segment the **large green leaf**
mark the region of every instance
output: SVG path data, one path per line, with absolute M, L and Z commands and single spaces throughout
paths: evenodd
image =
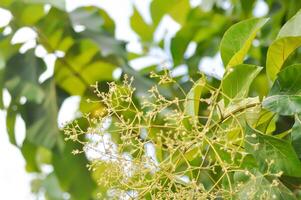
M 239 64 L 241 65 L 238 65 L 233 68 L 229 68 L 229 69 L 224 78 L 222 82 L 222 90 L 224 97 L 224 101 L 226 105 L 232 100 L 234 99 L 238 100 L 243 98 L 247 96 L 248 94 L 249 88 L 252 82 L 258 74 L 262 69 L 262 67 L 260 67 L 253 65 L 243 64 Z
M 245 131 L 245 145 L 246 151 L 252 154 L 257 161 L 261 169 L 264 173 L 269 168 L 270 172 L 275 173 L 283 172 L 284 175 L 296 177 L 301 177 L 301 163 L 296 153 L 290 143 L 284 140 L 271 136 L 263 134 L 254 129 L 247 125 Z M 269 163 L 271 163 L 269 167 Z
M 281 115 L 292 115 L 296 113 L 300 113 L 301 111 L 301 64 L 298 64 L 287 67 L 279 73 L 277 78 L 274 83 L 267 97 L 264 99 L 263 104 L 264 107 L 269 110 L 277 113 Z
M 237 199 L 241 200 L 258 199 L 275 199 L 290 200 L 294 200 L 296 199 L 293 193 L 287 188 L 279 181 L 280 180 L 273 179 L 279 183 L 280 184 L 275 185 L 274 186 L 268 176 L 266 176 L 258 171 L 256 170 L 252 170 L 252 175 L 247 176 L 245 173 L 241 172 L 236 172 L 234 176 L 234 180 L 238 185 L 237 190 L 239 191 L 234 195 L 236 200 Z
M 254 19 L 250 19 L 242 21 L 234 25 L 227 30 L 224 35 L 221 42 L 220 46 L 221 56 L 225 67 L 229 67 L 237 65 L 242 63 L 248 51 L 252 44 L 253 39 L 255 38 L 257 33 L 263 25 L 267 22 L 268 18 L 252 18 Z
M 267 74 L 271 80 L 275 80 L 277 74 L 281 69 L 284 63 L 291 53 L 297 48 L 301 45 L 301 31 L 300 27 L 301 19 L 301 11 L 300 11 L 288 21 L 285 24 L 280 30 L 276 39 L 270 46 L 267 53 L 267 57 L 266 66 Z

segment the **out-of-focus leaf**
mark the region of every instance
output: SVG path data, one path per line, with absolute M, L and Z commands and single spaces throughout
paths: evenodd
M 56 61 L 55 71 L 56 81 L 58 85 L 71 94 L 76 95 L 82 95 L 87 88 L 92 84 L 93 84 L 97 81 L 107 80 L 106 81 L 112 80 L 112 74 L 116 66 L 100 58 L 96 58 L 99 53 L 99 50 L 96 44 L 91 41 L 92 40 L 80 40 L 74 45 L 70 49 L 64 57 Z
M 106 57 L 112 55 L 117 55 L 121 57 L 122 58 L 126 58 L 125 43 L 121 41 L 117 40 L 111 36 L 109 36 L 101 34 L 97 34 L 94 32 L 86 30 L 82 32 L 82 35 L 91 39 L 99 46 L 101 53 L 102 56 Z
M 181 29 L 177 33 L 173 39 L 172 37 L 171 46 L 171 51 L 175 66 L 179 65 L 182 61 L 186 50 L 190 42 L 194 41 L 197 42 L 201 42 L 207 39 L 209 40 L 210 37 L 215 34 L 219 31 L 221 31 L 227 19 L 226 17 L 217 13 L 209 12 L 204 12 L 198 8 L 194 8 L 196 9 L 191 10 L 187 18 L 186 22 Z
M 95 182 L 93 181 L 89 172 L 86 166 L 88 162 L 83 154 L 75 155 L 77 156 L 71 154 L 72 150 L 81 148 L 79 144 L 73 143 L 66 143 L 65 147 L 63 152 L 57 152 L 53 155 L 53 159 L 52 163 L 54 167 L 54 171 L 58 179 L 63 190 L 67 191 L 72 195 L 72 199 L 79 200 L 85 200 L 90 198 L 96 186 Z
M 30 3 L 43 4 L 43 5 L 46 4 L 50 4 L 50 5 L 60 9 L 63 10 L 65 10 L 65 0 L 21 0 L 26 3 Z
M 301 163 L 296 153 L 290 143 L 284 140 L 275 137 L 262 134 L 252 128 L 247 124 L 245 131 L 246 131 L 245 141 L 245 145 L 246 151 L 250 153 L 254 156 L 263 172 L 269 168 L 269 172 L 276 173 L 283 172 L 284 175 L 296 177 L 301 177 Z
M 12 101 L 10 105 L 7 109 L 6 120 L 6 127 L 9 138 L 9 140 L 12 144 L 17 145 L 16 143 L 15 132 L 15 126 L 17 114 L 17 105 L 15 105 Z
M 54 53 L 56 50 L 67 51 L 74 42 L 74 38 L 75 32 L 74 34 L 73 28 L 70 21 L 68 13 L 67 13 L 55 8 L 51 8 L 47 15 L 40 20 L 39 21 L 35 26 L 35 31 L 37 32 L 38 36 L 38 41 L 45 47 L 48 52 L 50 52 Z
M 246 1 L 244 0 L 240 0 L 241 7 L 245 17 L 251 17 L 250 14 L 251 16 L 254 6 L 254 5 L 256 1 L 257 0 L 250 0 Z
M 40 170 L 40 169 L 36 160 L 36 157 L 37 149 L 36 145 L 35 145 L 30 142 L 25 138 L 25 139 L 22 145 L 21 150 L 22 154 L 25 159 L 26 163 L 26 165 L 25 167 L 27 172 L 39 172 Z
M 9 58 L 16 52 L 18 51 L 19 45 L 12 45 L 10 41 L 12 40 L 11 36 L 3 36 L 0 32 L 0 109 L 2 109 L 4 107 L 3 102 L 3 89 L 5 85 L 6 74 L 5 73 L 6 63 Z
M 51 173 L 43 180 L 42 185 L 45 189 L 45 195 L 47 199 L 52 200 L 63 200 L 64 198 L 64 191 L 62 191 L 60 187 L 59 182 L 55 174 L 56 173 Z
M 229 67 L 237 65 L 242 63 L 248 51 L 252 44 L 253 39 L 255 38 L 257 33 L 263 25 L 267 22 L 268 18 L 252 18 L 254 19 L 250 19 L 242 21 L 234 25 L 227 30 L 224 35 L 221 42 L 220 46 L 221 56 L 225 67 Z
M 279 73 L 267 97 L 263 101 L 263 106 L 267 109 L 271 111 L 275 112 L 281 115 L 292 115 L 296 113 L 300 113 L 301 111 L 301 73 L 301 64 L 291 65 L 291 66 L 287 67 Z
M 11 7 L 10 11 L 11 11 L 14 17 L 13 19 L 15 24 L 16 24 L 20 27 L 25 26 L 29 26 L 33 25 L 38 22 L 41 18 L 45 16 L 44 8 L 43 5 L 35 4 L 27 4 L 21 1 L 16 1 L 9 7 Z
M 106 33 L 107 32 L 111 34 L 112 35 L 114 35 L 115 27 L 114 21 L 108 16 L 108 14 L 101 9 L 93 7 L 82 7 L 75 10 L 70 13 L 70 18 L 73 25 L 81 25 L 90 30 L 93 31 Z
M 280 30 L 276 39 L 270 46 L 268 50 L 266 64 L 267 70 L 267 74 L 271 80 L 275 80 L 277 74 L 281 69 L 284 63 L 290 54 L 297 48 L 301 45 L 301 30 L 299 26 L 301 22 L 301 11 L 300 11 L 288 21 L 285 24 Z
M 171 15 L 173 19 L 182 25 L 185 20 L 187 14 L 188 14 L 190 7 L 189 0 L 171 0 L 167 1 L 157 0 L 153 0 L 151 4 L 151 14 L 153 21 L 154 25 L 157 26 L 161 20 L 164 15 L 167 14 Z
M 146 23 L 136 8 L 134 8 L 134 10 L 133 14 L 130 19 L 132 29 L 139 35 L 142 40 L 147 41 L 152 41 L 153 35 L 153 33 L 155 30 L 153 26 Z
M 44 91 L 47 96 L 41 104 L 37 104 L 28 102 L 24 106 L 24 110 L 23 117 L 26 123 L 27 130 L 26 131 L 26 137 L 28 141 L 39 146 L 43 146 L 50 149 L 55 145 L 59 137 L 59 133 L 57 125 L 57 119 L 58 107 L 56 98 L 56 94 L 54 82 L 51 78 L 42 84 L 42 86 Z
M 248 94 L 249 88 L 252 82 L 258 74 L 262 69 L 262 67 L 260 67 L 253 65 L 243 64 L 239 64 L 241 65 L 234 66 L 234 68 L 230 68 L 230 70 L 226 74 L 222 82 L 222 89 L 224 96 L 224 101 L 226 106 L 231 100 L 236 99 L 240 99 L 246 97 Z
M 24 54 L 17 54 L 10 58 L 5 69 L 5 78 L 6 80 L 5 85 L 12 97 L 12 98 L 16 100 L 23 96 L 27 98 L 28 101 L 33 101 L 40 104 L 44 97 L 44 93 L 39 85 L 38 80 L 40 75 L 46 68 L 45 64 L 42 59 L 35 57 L 34 53 L 32 50 Z

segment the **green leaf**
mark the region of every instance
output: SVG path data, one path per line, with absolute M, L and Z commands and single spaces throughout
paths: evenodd
M 250 19 L 242 21 L 236 24 L 235 24 L 226 31 L 222 39 L 220 46 L 221 56 L 225 67 L 229 67 L 237 65 L 242 63 L 248 51 L 252 44 L 253 39 L 255 38 L 257 33 L 260 29 L 268 20 L 267 18 L 252 18 L 254 19 Z
M 300 113 L 301 111 L 301 64 L 295 64 L 287 67 L 279 73 L 277 78 L 274 83 L 267 97 L 263 101 L 263 107 L 269 110 L 277 113 L 281 115 L 292 115 L 296 113 Z
M 301 115 L 299 114 L 300 115 L 295 115 L 295 122 L 292 128 L 291 137 L 292 144 L 296 152 L 300 159 L 301 157 Z
M 68 192 L 72 195 L 72 199 L 77 200 L 83 200 L 90 199 L 96 186 L 95 182 L 92 179 L 91 175 L 86 166 L 88 162 L 84 154 L 80 154 L 76 155 L 71 154 L 72 150 L 77 149 L 83 148 L 77 143 L 72 143 L 70 142 L 65 145 L 64 151 L 59 153 L 57 149 L 55 154 L 53 154 L 53 158 L 52 162 L 56 176 L 60 183 L 61 188 Z
M 56 144 L 59 136 L 59 131 L 57 125 L 57 117 L 58 109 L 56 97 L 56 91 L 54 83 L 54 80 L 50 79 L 42 84 L 44 91 L 47 96 L 43 101 L 42 104 L 37 104 L 28 102 L 24 106 L 24 110 L 23 117 L 26 123 L 27 130 L 26 131 L 26 139 L 32 143 L 38 146 L 43 146 L 50 149 Z
M 286 22 L 279 32 L 277 37 L 276 39 L 270 46 L 267 53 L 267 60 L 266 62 L 267 74 L 271 80 L 275 80 L 277 74 L 281 69 L 284 63 L 291 53 L 297 48 L 301 45 L 301 30 L 299 26 L 301 22 L 301 11 L 299 11 L 296 15 Z
M 43 5 L 35 4 L 27 4 L 23 2 L 19 1 L 16 1 L 12 3 L 10 11 L 11 11 L 14 17 L 14 23 L 18 25 L 19 27 L 26 26 L 30 26 L 36 24 L 40 19 L 46 15 L 46 14 L 44 11 Z
M 175 66 L 181 64 L 183 60 L 184 54 L 190 42 L 194 41 L 199 43 L 206 40 L 210 40 L 213 35 L 223 31 L 223 28 L 228 18 L 220 14 L 211 12 L 205 12 L 198 8 L 194 8 L 196 9 L 192 9 L 187 17 L 186 23 L 183 26 L 171 40 L 171 48 L 170 48 Z
M 107 32 L 112 35 L 114 35 L 115 27 L 114 21 L 112 20 L 104 10 L 90 6 L 88 7 L 81 7 L 75 10 L 70 13 L 70 19 L 73 25 L 82 25 L 86 28 L 92 31 L 100 32 L 104 33 Z
M 122 58 L 126 58 L 125 43 L 122 41 L 117 40 L 111 36 L 109 36 L 102 34 L 98 34 L 94 32 L 87 30 L 85 31 L 83 31 L 82 34 L 83 36 L 91 39 L 98 45 L 102 56 L 107 57 L 113 55 L 117 55 L 121 57 Z
M 6 127 L 9 138 L 10 143 L 17 145 L 16 143 L 15 132 L 15 126 L 17 114 L 17 105 L 15 105 L 12 101 L 11 103 L 7 109 L 6 122 Z
M 257 161 L 260 167 L 260 171 L 264 172 L 269 168 L 269 172 L 276 173 L 283 172 L 284 175 L 296 177 L 301 177 L 301 163 L 298 157 L 290 143 L 284 140 L 275 137 L 262 134 L 256 130 L 252 128 L 247 124 L 245 132 L 246 133 L 245 138 L 245 147 L 246 151 L 252 154 Z
M 47 15 L 40 20 L 39 21 L 35 26 L 35 30 L 37 33 L 39 42 L 45 47 L 48 52 L 55 52 L 56 50 L 67 51 L 74 42 L 75 38 L 74 37 L 74 31 L 72 25 L 70 21 L 70 17 L 67 13 L 55 8 L 51 8 Z
M 65 0 L 21 0 L 26 3 L 30 3 L 43 4 L 43 5 L 46 4 L 50 4 L 50 5 L 60 9 L 63 10 L 65 10 Z
M 197 117 L 198 116 L 200 100 L 202 91 L 205 85 L 205 77 L 203 77 L 199 79 L 192 88 L 187 95 L 185 103 L 185 113 L 190 116 L 195 117 Z
M 130 19 L 131 26 L 134 31 L 139 35 L 142 40 L 147 41 L 152 41 L 153 35 L 153 31 L 154 33 L 155 29 L 152 25 L 147 24 L 141 16 L 137 9 L 135 7 L 133 13 L 133 14 Z
M 47 176 L 43 181 L 42 185 L 45 189 L 45 195 L 47 199 L 54 200 L 63 200 L 64 198 L 63 193 L 64 195 L 64 191 L 62 191 L 60 187 L 59 182 L 55 174 L 53 172 L 48 175 Z
M 262 67 L 260 67 L 253 65 L 243 64 L 239 64 L 241 65 L 238 65 L 233 68 L 229 68 L 228 72 L 227 72 L 222 81 L 222 93 L 223 91 L 225 105 L 228 105 L 229 102 L 235 99 L 236 100 L 242 99 L 248 95 L 249 88 L 252 82 L 262 69 Z
M 256 170 L 251 170 L 250 174 L 253 174 L 251 175 L 246 175 L 245 173 L 241 172 L 235 172 L 234 178 L 234 182 L 237 184 L 237 188 L 236 188 L 238 192 L 234 195 L 236 200 L 237 199 L 243 200 L 256 199 L 283 199 L 292 200 L 296 199 L 293 193 L 287 188 L 279 181 L 277 179 L 273 179 L 279 183 L 280 184 L 274 185 L 273 185 L 271 181 L 267 178 L 270 178 L 261 173 Z
M 104 58 L 99 57 L 99 49 L 97 45 L 90 40 L 84 39 L 80 40 L 71 47 L 64 57 L 57 60 L 55 65 L 55 69 L 56 83 L 62 88 L 70 94 L 75 95 L 82 95 L 86 89 L 90 88 L 90 85 L 95 83 L 96 81 L 100 81 L 104 80 L 109 81 L 113 79 L 112 74 L 116 67 L 117 66 L 106 61 Z
M 153 21 L 154 25 L 157 26 L 161 20 L 164 15 L 168 14 L 176 21 L 181 24 L 183 24 L 190 9 L 190 5 L 189 0 L 171 0 L 167 1 L 157 0 L 153 0 L 151 4 L 151 14 Z
M 0 56 L 0 109 L 3 109 L 4 108 L 3 99 L 3 93 L 4 77 L 5 79 L 4 75 L 5 71 L 4 72 L 5 63 L 4 58 L 1 57 L 1 53 Z
M 30 142 L 25 138 L 25 139 L 22 145 L 21 150 L 23 156 L 26 162 L 26 166 L 25 167 L 27 172 L 39 172 L 40 170 L 39 166 L 38 166 L 36 158 L 37 150 L 37 146 L 33 144 Z
M 4 108 L 3 99 L 3 89 L 5 85 L 6 73 L 6 64 L 8 59 L 19 50 L 19 45 L 12 45 L 11 42 L 12 36 L 3 36 L 1 32 L 0 34 L 0 109 L 2 109 Z
M 42 59 L 35 57 L 34 51 L 30 50 L 25 54 L 17 54 L 10 58 L 6 65 L 5 72 L 5 85 L 14 100 L 17 101 L 22 96 L 26 97 L 28 101 L 32 101 L 37 103 L 41 103 L 45 95 L 38 82 L 39 77 L 46 68 L 45 64 Z

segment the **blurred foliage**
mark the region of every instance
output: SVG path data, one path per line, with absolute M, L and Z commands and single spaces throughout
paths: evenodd
M 264 1 L 246 0 L 204 0 L 199 5 L 191 6 L 190 0 L 151 0 L 150 7 L 151 22 L 147 21 L 140 11 L 133 4 L 133 13 L 130 19 L 130 25 L 139 38 L 139 44 L 142 48 L 141 52 L 130 52 L 126 42 L 115 39 L 115 22 L 104 9 L 93 6 L 81 7 L 67 13 L 64 0 L 0 0 L 0 7 L 11 13 L 12 19 L 7 26 L 0 29 L 0 108 L 7 111 L 6 121 L 9 140 L 20 149 L 26 161 L 26 170 L 37 175 L 32 185 L 33 191 L 38 195 L 43 195 L 48 199 L 74 199 L 78 200 L 95 199 L 98 193 L 106 190 L 96 186 L 97 176 L 86 168 L 88 161 L 85 154 L 75 156 L 71 154 L 72 150 L 78 148 L 79 144 L 65 143 L 63 135 L 57 124 L 58 112 L 66 98 L 76 95 L 81 96 L 80 113 L 90 112 L 92 116 L 100 116 L 105 107 L 101 102 L 87 103 L 86 100 L 95 98 L 90 85 L 97 81 L 101 92 L 109 91 L 106 82 L 121 81 L 123 76 L 113 77 L 114 72 L 121 70 L 123 74 L 135 77 L 133 84 L 137 89 L 133 98 L 137 102 L 141 101 L 140 97 L 154 85 L 155 81 L 149 78 L 150 72 L 154 71 L 159 74 L 164 74 L 164 68 L 168 67 L 171 73 L 175 73 L 184 67 L 184 72 L 173 77 L 176 81 L 166 86 L 159 86 L 159 91 L 166 97 L 184 97 L 178 86 L 188 93 L 193 83 L 189 79 L 196 81 L 201 78 L 199 63 L 206 57 L 219 56 L 220 46 L 222 60 L 225 68 L 245 62 L 235 74 L 227 75 L 223 91 L 233 99 L 238 99 L 247 94 L 260 97 L 269 96 L 264 102 L 264 106 L 278 114 L 269 118 L 271 124 L 278 127 L 289 122 L 289 117 L 277 117 L 279 115 L 288 115 L 300 108 L 299 99 L 295 101 L 287 99 L 299 91 L 299 66 L 288 68 L 276 79 L 276 74 L 284 67 L 301 59 L 300 51 L 295 49 L 300 46 L 300 13 L 283 26 L 301 7 L 301 0 L 268 0 Z M 40 79 L 47 67 L 45 61 L 36 54 L 34 49 L 19 51 L 23 44 L 12 44 L 12 39 L 16 32 L 25 27 L 29 28 L 36 34 L 35 43 L 45 48 L 48 54 L 52 54 L 56 57 L 53 75 L 45 80 Z M 154 36 L 168 15 L 181 27 L 171 39 L 166 33 L 159 39 Z M 153 49 L 164 53 L 160 63 L 147 65 L 134 70 L 131 65 L 131 61 L 153 55 Z M 17 144 L 15 126 L 16 116 L 21 116 L 26 126 L 26 137 L 22 144 Z M 245 86 L 239 89 L 250 90 L 241 93 L 226 89 L 241 75 L 253 77 L 255 81 L 241 80 Z M 297 133 L 300 127 L 300 115 L 295 115 L 296 120 L 291 136 L 300 159 L 299 137 Z M 255 7 L 260 2 L 269 7 L 265 16 L 270 19 L 252 19 Z M 254 187 L 259 183 L 268 184 L 270 180 L 264 180 L 258 171 L 256 180 L 244 180 Z M 220 77 L 215 74 L 206 74 L 209 84 L 215 86 L 220 85 Z M 3 104 L 3 89 L 7 90 L 12 98 L 9 105 Z M 274 95 L 287 88 L 292 88 L 281 101 Z M 199 95 L 208 96 L 210 91 L 200 91 L 197 86 L 191 96 Z M 273 132 L 273 128 L 259 123 L 257 129 Z M 78 122 L 84 130 L 90 125 L 79 117 Z M 187 48 L 195 44 L 195 51 L 187 57 Z M 268 74 L 258 68 L 252 65 L 266 66 Z M 270 93 L 271 80 L 276 80 L 278 84 L 274 84 Z M 264 140 L 271 136 L 260 136 L 258 140 Z M 251 152 L 257 157 L 258 152 L 250 148 Z M 195 109 L 203 106 L 192 103 Z M 238 30 L 231 30 L 236 26 L 243 26 Z M 44 171 L 48 167 L 52 168 L 51 172 Z M 84 28 L 80 31 L 76 30 L 80 26 Z M 291 77 L 296 81 L 281 77 Z M 296 184 L 301 184 L 298 177 Z M 259 34 L 258 39 L 252 40 Z M 199 112 L 194 110 L 190 113 Z

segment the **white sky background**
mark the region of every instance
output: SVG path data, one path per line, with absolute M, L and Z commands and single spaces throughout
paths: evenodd
M 0 110 L 0 199 L 9 200 L 29 200 L 34 199 L 30 192 L 30 184 L 31 176 L 25 172 L 25 162 L 19 149 L 9 143 L 5 125 L 5 120 L 6 112 Z M 111 16 L 115 19 L 116 25 L 116 38 L 131 42 L 128 47 L 132 50 L 139 51 L 138 36 L 130 29 L 129 18 L 132 12 L 132 8 L 131 4 L 133 1 L 138 8 L 147 22 L 151 22 L 150 14 L 148 10 L 148 6 L 151 0 L 66 0 L 67 10 L 72 10 L 81 5 L 96 5 L 106 9 Z M 72 119 L 74 117 L 80 98 L 78 97 L 70 97 L 65 101 L 59 114 L 59 124 Z M 156 32 L 155 38 L 159 39 L 167 28 L 169 31 L 167 40 L 173 36 L 179 28 L 178 24 L 168 18 L 165 18 L 161 27 Z M 220 56 L 218 55 L 214 58 L 204 58 L 200 64 L 200 69 L 206 71 L 206 66 L 221 66 Z M 17 142 L 21 144 L 25 136 L 25 126 L 23 121 L 18 117 L 16 128 Z M 46 58 L 48 66 L 48 71 L 42 76 L 44 80 L 53 74 L 54 55 L 48 55 Z M 144 62 L 153 63 L 157 63 L 159 60 L 151 56 L 146 59 L 141 59 L 131 63 L 134 68 L 140 68 Z M 264 15 L 267 11 L 265 3 L 259 0 L 257 4 L 257 8 L 254 11 L 254 15 L 258 17 Z M 21 34 L 16 40 L 24 38 L 31 38 L 31 42 L 27 45 L 29 47 L 34 44 L 34 37 L 28 30 L 27 34 Z M 7 15 L 0 10 L 0 26 L 5 25 L 9 15 Z M 169 56 L 155 49 L 153 50 L 154 55 L 160 55 L 164 60 Z M 4 96 L 5 104 L 8 105 L 10 98 L 6 91 Z M 202 1 L 200 0 L 191 0 L 192 4 L 197 5 Z M 186 70 L 184 65 L 176 73 L 182 73 Z M 40 49 L 38 52 L 41 56 L 45 56 L 47 54 Z M 186 52 L 188 55 L 193 53 L 194 45 L 192 44 L 191 52 Z M 222 74 L 222 68 L 218 68 L 216 73 Z

